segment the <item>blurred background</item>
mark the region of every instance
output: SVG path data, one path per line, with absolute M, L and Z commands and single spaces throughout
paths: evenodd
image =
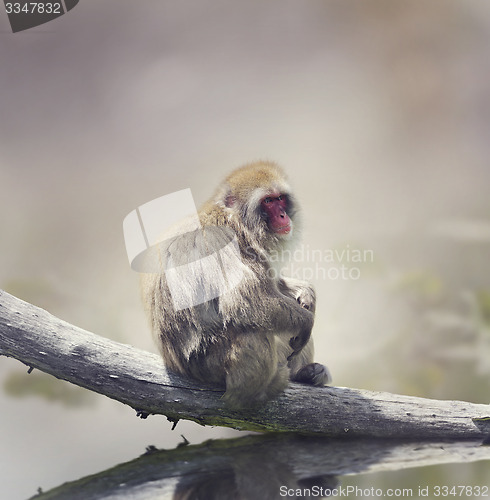
M 279 162 L 287 171 L 302 206 L 304 258 L 293 266 L 308 269 L 319 294 L 314 337 L 317 361 L 328 364 L 336 385 L 388 391 L 424 397 L 489 403 L 490 381 L 490 4 L 485 0 L 413 0 L 409 2 L 320 0 L 172 1 L 84 0 L 68 14 L 32 30 L 12 34 L 5 12 L 0 13 L 0 204 L 0 287 L 74 324 L 101 335 L 155 352 L 139 299 L 138 276 L 128 266 L 121 221 L 134 208 L 157 197 L 189 187 L 198 205 L 207 200 L 222 177 L 235 167 L 260 158 Z M 139 420 L 132 409 L 35 371 L 29 377 L 25 366 L 14 360 L 0 357 L 0 471 L 5 498 L 20 499 L 135 457 L 149 445 L 172 449 L 185 436 L 190 442 L 240 434 L 230 430 L 206 428 L 182 421 L 172 433 L 164 416 Z M 460 484 L 477 484 L 487 474 L 481 464 L 458 466 Z M 404 481 L 425 485 L 433 472 L 416 469 L 404 473 Z M 392 474 L 364 477 L 364 485 L 402 483 Z M 457 476 L 448 465 L 436 473 L 439 483 Z

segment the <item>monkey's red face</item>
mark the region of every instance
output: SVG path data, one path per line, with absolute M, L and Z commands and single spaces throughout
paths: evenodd
M 286 195 L 274 193 L 262 199 L 260 205 L 262 210 L 266 217 L 269 229 L 275 233 L 281 235 L 285 235 L 289 234 L 292 228 L 292 223 L 290 218 L 287 213 L 288 203 L 287 197 Z

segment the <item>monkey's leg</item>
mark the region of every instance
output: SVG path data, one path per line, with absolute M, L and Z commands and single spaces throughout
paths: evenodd
M 226 392 L 224 398 L 229 406 L 237 408 L 251 408 L 278 395 L 287 387 L 288 379 L 288 371 L 286 363 L 278 364 L 278 358 L 276 350 L 276 340 L 274 336 L 269 336 L 261 332 L 249 332 L 237 334 L 233 340 L 226 368 Z
M 323 386 L 331 382 L 331 376 L 327 367 L 319 363 L 313 362 L 313 340 L 310 339 L 306 346 L 296 355 L 291 358 L 288 363 L 288 366 L 290 370 L 290 380 L 296 382 L 310 384 L 316 386 Z

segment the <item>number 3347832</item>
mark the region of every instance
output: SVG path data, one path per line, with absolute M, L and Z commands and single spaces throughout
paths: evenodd
M 61 3 L 48 3 L 26 2 L 20 3 L 19 1 L 15 3 L 5 3 L 5 6 L 7 14 L 50 14 L 62 14 Z

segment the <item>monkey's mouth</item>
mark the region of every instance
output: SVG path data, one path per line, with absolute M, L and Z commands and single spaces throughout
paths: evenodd
M 280 234 L 289 234 L 291 230 L 291 224 L 289 223 L 283 226 L 277 227 L 273 229 L 275 233 Z

